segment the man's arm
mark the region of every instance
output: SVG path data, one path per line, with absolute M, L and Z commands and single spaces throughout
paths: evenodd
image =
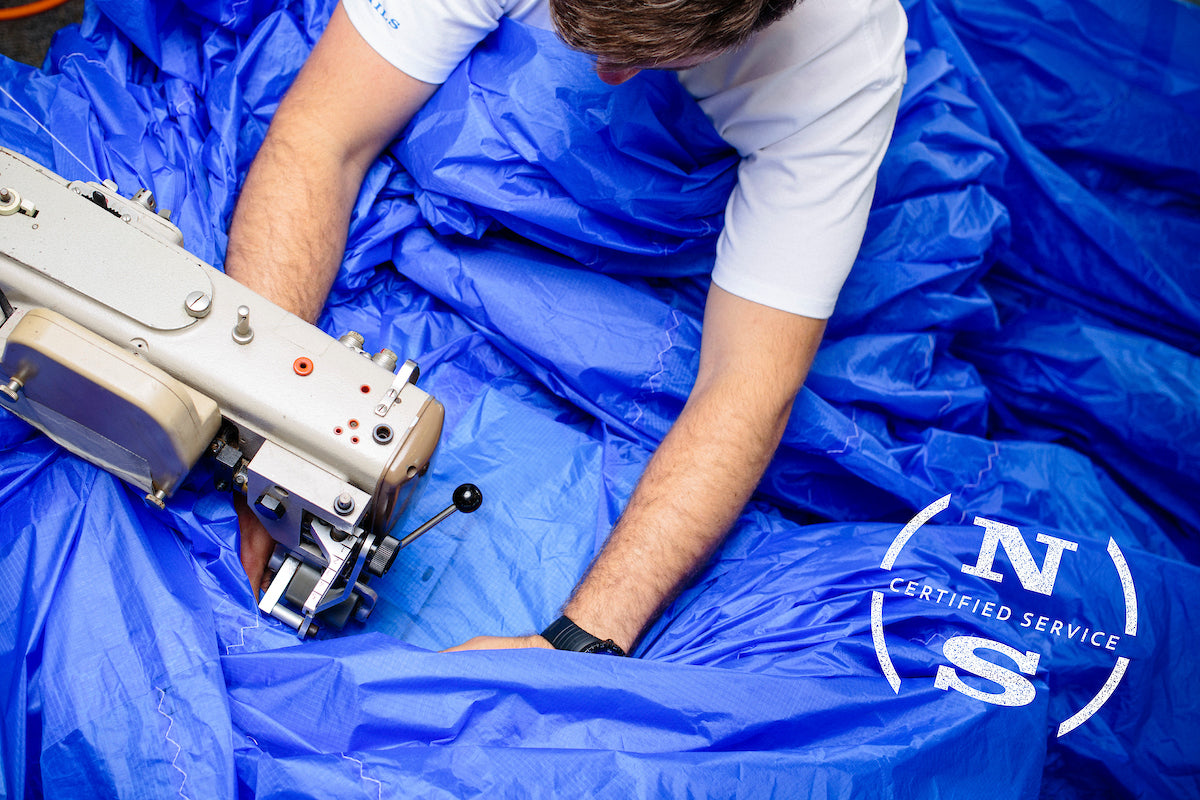
M 247 176 L 231 225 L 226 265 L 227 274 L 312 323 L 321 310 L 344 253 L 350 214 L 367 170 L 384 147 L 396 136 L 438 87 L 415 80 L 386 62 L 360 37 L 340 5 L 335 10 L 327 28 L 277 110 L 263 144 Z
M 263 144 L 249 172 L 232 221 L 226 263 L 227 274 L 305 320 L 316 322 L 343 257 L 351 212 L 368 167 L 438 87 L 414 79 L 389 64 L 363 41 L 339 4 L 327 28 L 278 109 Z M 253 587 L 259 585 L 274 543 L 245 503 L 237 503 L 242 532 L 241 559 Z
M 742 299 L 713 285 L 707 297 L 697 381 L 682 412 L 654 455 L 605 546 L 565 607 L 563 612 L 587 632 L 631 650 L 643 632 L 689 578 L 707 562 L 747 503 L 780 442 L 796 394 L 802 385 L 823 334 L 825 321 L 796 315 Z M 454 649 L 549 646 L 541 636 L 523 637 L 477 637 Z

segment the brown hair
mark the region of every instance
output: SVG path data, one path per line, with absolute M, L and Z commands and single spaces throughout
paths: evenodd
M 741 44 L 752 34 L 780 18 L 796 4 L 797 0 L 550 0 L 550 9 L 558 34 L 572 48 L 597 56 L 616 66 L 642 67 L 702 55 L 716 55 Z

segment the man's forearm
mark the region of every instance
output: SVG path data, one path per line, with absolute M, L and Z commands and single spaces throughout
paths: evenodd
M 345 246 L 349 216 L 359 185 L 331 172 L 325 153 L 300 153 L 292 143 L 286 123 L 267 137 L 246 179 L 231 227 L 225 268 L 228 275 L 308 322 L 316 322 L 337 272 Z M 253 589 L 259 587 L 275 542 L 240 497 L 236 504 L 241 530 L 240 555 Z
M 311 323 L 316 321 L 340 264 L 345 245 L 350 212 L 358 186 L 346 187 L 344 179 L 296 148 L 280 136 L 266 140 L 246 180 L 231 227 L 225 270 L 230 276 Z
M 721 386 L 689 399 L 687 407 L 652 459 L 626 509 L 602 551 L 563 612 L 584 629 L 630 650 L 647 624 L 654 619 L 695 571 L 703 566 L 728 531 L 752 493 L 778 443 L 790 404 L 759 419 L 730 413 L 740 400 L 733 387 Z
M 231 226 L 226 268 L 229 275 L 308 321 L 316 321 L 343 256 L 350 216 L 364 176 L 384 146 L 395 136 L 438 87 L 415 80 L 388 63 L 366 44 L 338 5 L 327 28 L 280 105 L 267 136 L 247 176 Z
M 593 635 L 612 639 L 628 651 L 688 578 L 703 566 L 740 514 L 771 459 L 784 430 L 790 410 L 823 332 L 823 322 L 801 318 L 781 318 L 782 313 L 760 307 L 752 312 L 765 314 L 768 322 L 756 331 L 753 322 L 730 333 L 730 324 L 741 326 L 747 302 L 718 291 L 714 318 L 714 295 L 710 293 L 700 377 L 681 415 L 656 452 L 604 548 L 564 609 L 567 616 Z
M 437 89 L 394 68 L 366 44 L 339 5 L 333 12 L 328 27 L 278 109 L 267 136 L 246 179 L 230 229 L 225 271 L 232 277 L 305 320 L 316 322 L 343 257 L 350 216 L 365 173 L 383 148 Z M 244 502 L 237 503 L 242 532 L 241 559 L 252 586 L 258 588 L 274 543 Z

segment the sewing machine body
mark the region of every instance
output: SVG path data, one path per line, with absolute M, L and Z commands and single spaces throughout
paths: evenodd
M 286 554 L 272 565 L 284 571 L 320 573 L 299 610 L 263 608 L 305 633 L 316 613 L 352 600 L 368 613 L 375 596 L 365 586 L 365 571 L 383 574 L 400 544 L 387 534 L 402 508 L 401 496 L 427 468 L 442 428 L 442 405 L 413 384 L 418 370 L 408 361 L 394 374 L 395 356 L 386 350 L 369 357 L 356 333 L 336 340 L 246 288 L 184 250 L 179 230 L 156 212 L 148 192 L 124 199 L 111 183 L 69 182 L 28 160 L 0 148 L 0 290 L 7 299 L 0 314 L 0 405 L 34 424 L 64 446 L 142 489 L 152 503 L 165 503 L 201 455 L 212 454 L 220 476 L 241 492 Z M 271 603 L 289 594 L 284 585 Z

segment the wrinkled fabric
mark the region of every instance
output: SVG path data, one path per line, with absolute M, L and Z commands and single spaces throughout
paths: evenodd
M 615 522 L 648 458 L 682 408 L 698 364 L 704 291 L 736 161 L 670 74 L 645 73 L 619 88 L 601 85 L 588 62 L 538 31 L 507 23 L 477 49 L 369 171 L 354 210 L 345 259 L 319 325 L 335 336 L 349 328 L 422 364 L 422 386 L 446 404 L 446 426 L 429 482 L 404 526 L 409 529 L 442 508 L 458 482 L 478 483 L 486 503 L 415 542 L 377 586 L 381 602 L 368 624 L 306 644 L 258 611 L 239 564 L 234 510 L 202 462 L 161 513 L 147 508 L 137 493 L 0 411 L 1 796 L 79 798 L 592 796 L 601 792 L 643 797 L 1187 797 L 1200 795 L 1200 672 L 1193 612 L 1199 601 L 1200 284 L 1195 255 L 1200 244 L 1200 8 L 1175 2 L 910 0 L 907 84 L 862 249 L 773 463 L 724 545 L 625 661 L 550 651 L 435 653 L 479 633 L 526 634 L 549 623 Z M 0 142 L 71 179 L 114 179 L 126 194 L 151 187 L 198 257 L 220 266 L 237 192 L 276 106 L 332 11 L 331 2 L 93 0 L 81 26 L 60 32 L 41 71 L 0 59 Z

